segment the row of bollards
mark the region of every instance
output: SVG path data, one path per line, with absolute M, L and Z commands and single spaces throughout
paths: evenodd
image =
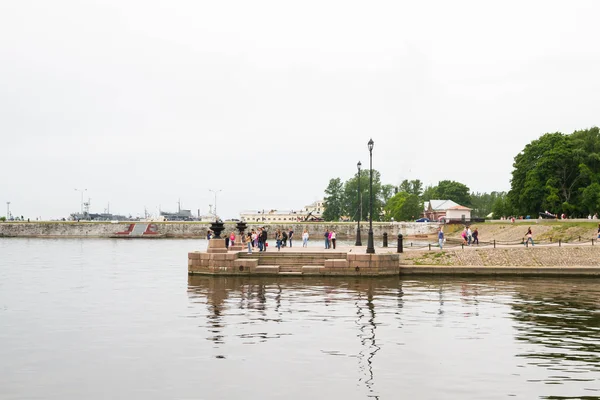
M 398 234 L 397 251 L 397 253 L 403 253 L 403 236 L 402 234 Z M 388 236 L 387 232 L 384 232 L 383 235 L 383 247 L 386 248 L 388 247 Z
M 397 253 L 403 253 L 403 236 L 402 234 L 398 234 L 397 251 Z M 383 232 L 383 247 L 386 248 L 388 247 L 388 236 L 387 232 Z M 563 246 L 562 245 L 562 240 L 560 239 L 559 238 L 558 243 L 559 247 Z M 494 238 L 493 243 L 493 247 L 495 250 L 496 246 L 496 241 Z M 593 246 L 595 240 L 591 238 L 591 245 Z M 429 244 L 427 249 L 431 250 L 431 244 Z M 526 242 L 524 246 L 528 247 L 528 242 Z M 464 244 L 461 244 L 461 248 L 464 249 Z M 577 238 L 581 241 L 581 235 Z M 552 238 L 550 238 L 550 242 L 552 243 Z M 411 248 L 412 246 L 412 241 L 411 243 Z

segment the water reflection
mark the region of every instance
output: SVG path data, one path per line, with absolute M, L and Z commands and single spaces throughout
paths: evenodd
M 185 255 L 194 241 L 44 240 L 0 239 L 0 399 L 105 399 L 107 385 L 122 398 L 180 398 L 233 399 L 246 398 L 302 400 L 307 398 L 380 399 L 401 398 L 414 399 L 600 398 L 600 280 L 592 279 L 389 278 L 375 279 L 230 277 L 187 277 Z
M 381 349 L 377 342 L 376 333 L 377 326 L 376 317 L 375 295 L 377 291 L 387 294 L 391 292 L 396 293 L 396 305 L 400 311 L 403 306 L 403 290 L 398 278 L 386 279 L 363 279 L 341 280 L 337 278 L 312 278 L 307 283 L 303 279 L 268 277 L 215 277 L 189 276 L 188 281 L 188 295 L 193 303 L 206 304 L 208 324 L 206 326 L 209 332 L 208 338 L 218 350 L 218 358 L 227 358 L 224 345 L 228 338 L 223 332 L 224 328 L 237 324 L 239 329 L 247 331 L 228 336 L 230 338 L 244 339 L 244 344 L 252 344 L 291 335 L 293 332 L 280 331 L 276 333 L 272 331 L 251 332 L 250 326 L 254 324 L 263 328 L 268 323 L 275 323 L 279 324 L 293 320 L 295 315 L 314 322 L 338 323 L 338 309 L 344 309 L 348 299 L 353 299 L 356 309 L 355 325 L 358 329 L 359 351 L 355 353 L 330 350 L 321 350 L 325 354 L 358 358 L 358 373 L 357 382 L 367 390 L 369 397 L 379 398 L 375 393 L 375 355 Z M 338 308 L 324 313 L 321 306 Z M 236 310 L 244 312 L 239 315 Z
M 383 346 L 377 332 L 380 327 L 396 329 L 397 345 L 405 346 L 414 330 L 433 335 L 438 331 L 456 335 L 454 340 L 480 340 L 500 334 L 494 331 L 495 319 L 512 318 L 515 323 L 510 333 L 516 346 L 515 356 L 527 362 L 514 368 L 526 368 L 513 376 L 530 384 L 559 384 L 580 383 L 587 394 L 599 393 L 598 376 L 600 376 L 600 293 L 594 280 L 579 280 L 519 279 L 507 281 L 499 279 L 428 279 L 403 280 L 396 278 L 382 279 L 296 278 L 260 277 L 213 277 L 191 276 L 187 282 L 190 301 L 205 304 L 208 310 L 206 327 L 219 357 L 226 357 L 226 341 L 241 340 L 243 344 L 255 344 L 290 336 L 309 334 L 319 325 L 326 330 L 344 326 L 348 322 L 347 305 L 354 304 L 353 324 L 357 330 L 358 346 L 335 350 L 335 344 L 321 344 L 320 339 L 313 342 L 326 355 L 354 358 L 358 364 L 355 382 L 364 389 L 366 397 L 380 398 L 376 376 L 386 369 L 377 365 L 378 354 L 390 351 L 389 342 Z M 562 395 L 560 390 L 553 389 L 546 397 Z M 465 346 L 462 358 L 472 350 Z M 425 331 L 418 324 L 432 325 Z
M 373 300 L 373 287 L 369 284 L 366 296 L 367 298 L 366 305 L 368 316 L 365 316 L 363 294 L 358 292 L 355 304 L 357 308 L 357 319 L 356 324 L 360 331 L 358 335 L 362 348 L 358 354 L 359 366 L 359 382 L 364 382 L 370 397 L 378 399 L 380 397 L 374 394 L 374 379 L 373 364 L 375 355 L 380 349 L 376 342 L 375 306 Z
M 550 384 L 560 384 L 566 382 L 597 382 L 600 372 L 600 293 L 596 281 L 572 279 L 560 282 L 531 280 L 517 290 L 512 305 L 513 310 L 512 314 L 516 322 L 516 340 L 528 345 L 516 356 L 527 361 L 528 364 L 549 370 L 547 376 L 534 378 L 530 380 Z M 599 388 L 586 387 L 586 391 L 600 393 Z

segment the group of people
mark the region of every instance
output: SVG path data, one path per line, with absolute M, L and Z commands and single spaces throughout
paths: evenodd
M 479 245 L 479 240 L 478 236 L 479 236 L 478 228 L 471 230 L 470 226 L 465 226 L 461 234 L 463 241 L 463 245 L 472 245 L 476 244 Z M 438 230 L 438 243 L 441 251 L 445 242 L 445 237 L 442 226 Z
M 478 228 L 476 228 L 472 231 L 470 227 L 471 226 L 466 226 L 461 234 L 461 236 L 463 240 L 463 245 L 468 245 L 475 244 L 479 245 L 478 234 L 479 236 Z
M 325 249 L 332 249 L 330 248 L 336 249 L 336 232 L 333 230 L 326 229 L 325 234 L 324 232 Z
M 286 247 L 287 245 L 288 239 L 289 241 L 289 247 L 291 248 L 293 244 L 293 237 L 294 231 L 290 228 L 287 234 L 285 231 L 281 231 L 281 229 L 277 229 L 275 236 L 277 249 L 280 251 L 281 247 Z
M 261 253 L 267 251 L 268 245 L 268 230 L 264 227 L 259 227 L 258 230 L 252 230 L 241 237 L 241 239 L 243 244 L 247 246 L 248 254 L 252 254 L 252 251 L 257 247 Z M 290 227 L 288 231 L 278 229 L 275 233 L 276 246 L 279 252 L 282 247 L 293 247 L 294 230 Z M 236 236 L 235 231 L 231 231 L 229 235 L 225 235 L 225 243 L 227 248 L 230 248 L 234 246 L 236 242 Z M 305 228 L 302 235 L 303 247 L 307 247 L 309 238 L 308 230 Z M 214 236 L 213 232 L 209 230 L 207 233 L 207 240 L 211 240 Z M 333 237 L 334 249 L 335 247 L 335 231 Z

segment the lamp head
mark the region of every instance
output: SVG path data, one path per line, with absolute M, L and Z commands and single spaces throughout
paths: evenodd
M 360 161 L 357 163 L 358 170 L 360 170 L 362 165 Z
M 370 151 L 372 151 L 374 144 L 374 142 L 371 138 L 368 143 L 369 152 Z

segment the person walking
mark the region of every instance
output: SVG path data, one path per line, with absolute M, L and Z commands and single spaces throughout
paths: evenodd
M 246 254 L 252 254 L 252 243 L 253 245 L 252 234 L 250 233 L 249 232 L 245 238 L 245 242 L 247 246 L 248 250 L 248 253 Z
M 279 251 L 280 251 L 282 244 L 283 237 L 281 231 L 278 229 L 276 233 L 276 246 L 278 250 Z
M 461 236 L 463 240 L 463 245 L 467 244 L 467 228 L 465 227 L 462 232 L 461 235 Z
M 229 238 L 229 246 L 232 247 L 236 244 L 235 243 L 236 236 L 234 231 L 232 231 Z
M 257 243 L 259 250 L 259 252 L 262 252 L 264 247 L 264 245 L 262 237 L 262 228 L 259 227 L 257 233 Z
M 443 248 L 444 238 L 444 234 L 442 228 L 440 228 L 442 227 L 438 228 L 438 241 L 440 249 L 441 251 Z
M 252 246 L 253 248 L 257 246 L 257 238 L 258 236 L 255 230 L 252 230 L 251 232 L 251 236 Z
M 304 229 L 302 236 L 303 243 L 303 247 L 307 247 L 307 244 L 309 239 L 309 235 L 307 229 Z
M 478 234 L 478 228 L 475 228 L 472 234 L 472 240 L 473 238 L 472 244 L 476 244 L 479 245 Z
M 467 227 L 467 245 L 471 245 L 472 241 L 472 232 L 469 225 L 469 227 Z
M 329 231 L 327 228 L 324 234 L 325 248 L 325 249 L 329 249 Z
M 263 250 L 261 251 L 266 252 L 267 250 L 268 245 L 267 238 L 267 231 L 265 227 L 263 227 L 262 230 L 261 235 L 263 247 Z
M 526 238 L 527 238 L 524 244 L 526 247 L 528 243 L 530 240 L 533 247 L 534 246 L 534 242 L 532 236 L 532 231 L 530 227 L 529 227 L 527 232 L 526 234 Z
M 290 249 L 292 246 L 292 239 L 294 232 L 292 229 L 293 228 L 289 228 L 288 236 L 289 244 Z
M 335 248 L 336 250 L 336 233 L 333 229 L 330 234 L 331 242 L 334 250 Z

